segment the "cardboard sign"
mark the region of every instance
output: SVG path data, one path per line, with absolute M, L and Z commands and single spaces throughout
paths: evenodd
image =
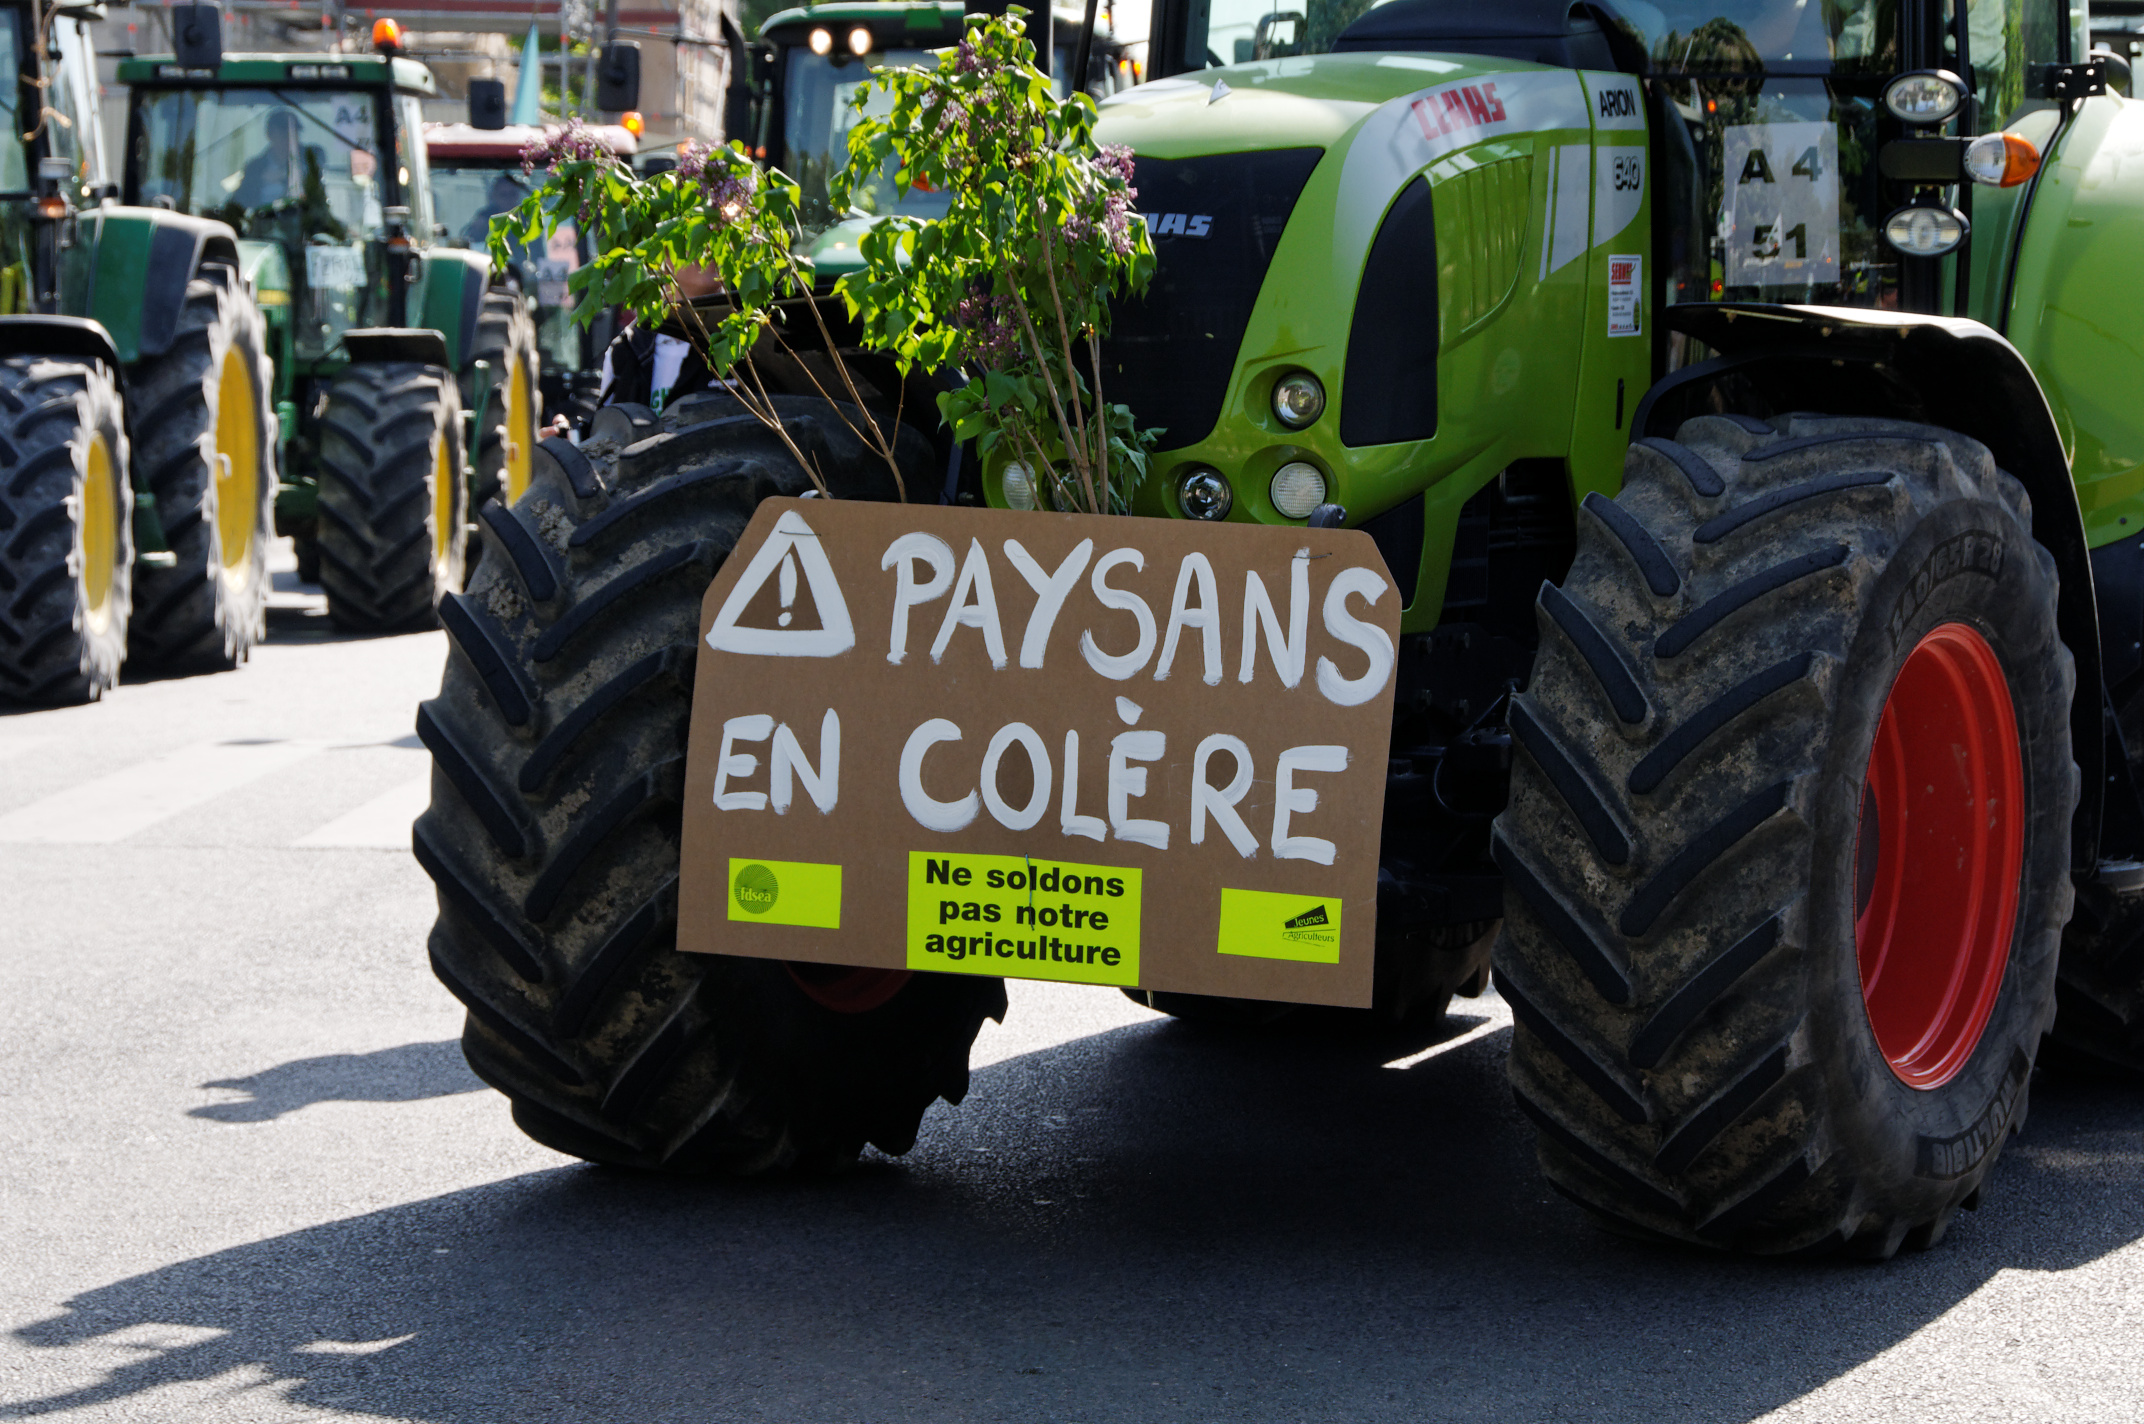
M 999 975 L 1362 1007 L 1370 1002 L 1378 858 L 1400 601 L 1371 538 L 1351 531 L 775 498 L 763 503 L 706 594 L 690 730 L 682 849 L 680 947 L 695 951 L 883 968 Z

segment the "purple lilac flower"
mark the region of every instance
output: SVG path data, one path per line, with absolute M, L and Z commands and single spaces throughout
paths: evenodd
M 718 217 L 732 223 L 741 221 L 749 212 L 755 191 L 752 169 L 748 166 L 740 170 L 729 170 L 709 179 L 703 171 L 702 186 L 706 202 Z
M 610 150 L 595 134 L 591 127 L 578 118 L 568 118 L 560 129 L 547 130 L 542 139 L 532 141 L 524 147 L 521 157 L 523 172 L 527 174 L 538 168 L 554 168 L 566 162 L 598 160 L 612 158 Z
M 1134 178 L 1134 158 L 1131 148 L 1123 145 L 1102 145 L 1093 161 L 1096 167 L 1128 184 Z
M 701 179 L 712 151 L 709 145 L 693 140 L 683 144 L 678 151 L 676 171 L 680 179 L 686 181 L 696 181 Z
M 958 302 L 952 315 L 953 324 L 963 332 L 968 356 L 986 367 L 1002 369 L 1016 361 L 1020 353 L 1019 337 L 1014 321 L 1013 304 L 1007 297 L 977 292 Z

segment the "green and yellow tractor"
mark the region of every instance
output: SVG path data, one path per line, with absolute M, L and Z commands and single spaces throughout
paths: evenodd
M 225 54 L 211 41 L 199 53 L 126 59 L 118 75 L 131 89 L 122 184 L 127 203 L 220 222 L 237 231 L 244 272 L 267 318 L 283 437 L 275 527 L 296 540 L 302 576 L 321 584 L 334 622 L 357 632 L 434 626 L 436 603 L 465 579 L 470 513 L 495 492 L 525 483 L 539 422 L 540 358 L 525 298 L 495 282 L 487 256 L 445 243 L 427 174 L 421 102 L 437 92 L 431 72 L 402 54 L 397 25 L 379 21 L 373 54 Z
M 270 504 L 277 484 L 276 419 L 268 394 L 272 368 L 235 233 L 224 223 L 118 202 L 102 143 L 96 70 L 87 24 L 103 17 L 102 5 L 0 6 L 0 67 L 18 76 L 0 104 L 8 137 L 0 145 L 0 699 L 36 703 L 92 701 L 114 686 L 124 662 L 170 669 L 236 667 L 265 629 Z
M 2144 520 L 2144 276 L 2144 123 L 2087 58 L 2083 6 L 1919 0 L 1390 0 L 1387 4 L 1156 0 L 1146 83 L 1103 103 L 1097 137 L 1129 148 L 1159 269 L 1143 299 L 1119 302 L 1100 360 L 1105 387 L 1164 433 L 1134 513 L 1210 526 L 1350 526 L 1373 538 L 1402 604 L 1375 905 L 1378 1008 L 1419 1019 L 1493 979 L 1513 1013 L 1509 1079 L 1555 1188 L 1624 1231 L 1759 1253 L 1927 1247 L 1981 1193 L 2042 1061 L 2134 1073 L 2144 1060 Z M 465 1053 L 534 1138 L 586 1159 L 678 1171 L 759 1171 L 906 1150 L 935 1098 L 960 1099 L 973 1035 L 1006 1005 L 997 961 L 920 974 L 818 964 L 805 929 L 792 962 L 678 950 L 680 843 L 686 741 L 705 592 L 761 500 L 810 488 L 787 450 L 716 391 L 539 453 L 529 496 L 486 514 L 484 572 L 443 608 L 454 651 L 419 724 L 438 770 L 415 850 L 440 890 L 432 965 L 468 1009 Z M 1001 454 L 970 461 L 911 427 L 898 446 L 907 484 L 967 505 L 1035 509 L 1039 481 Z M 885 468 L 800 388 L 788 427 L 840 497 L 892 498 Z M 1132 987 L 1161 1010 L 1242 1023 L 1287 1009 Z M 865 370 L 887 406 L 928 410 L 930 374 Z M 1075 853 L 1053 821 L 1005 841 L 1010 854 Z M 1173 565 L 1107 591 L 1163 610 Z M 1244 773 L 1244 807 L 1286 797 Z M 943 831 L 900 825 L 919 852 Z

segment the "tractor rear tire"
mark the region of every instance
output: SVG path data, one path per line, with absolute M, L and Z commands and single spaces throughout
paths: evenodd
M 2028 497 L 1978 443 L 1928 425 L 1796 415 L 1779 423 L 1709 415 L 1631 449 L 1619 498 L 1589 496 L 1568 581 L 1540 592 L 1541 653 L 1511 719 L 1519 753 L 1495 851 L 1507 878 L 1507 914 L 1494 972 L 1515 1017 L 1510 1078 L 1552 1185 L 1622 1230 L 1762 1254 L 1843 1248 L 1870 1258 L 1934 1244 L 1959 1206 L 1974 1206 L 2004 1140 L 2022 1124 L 2035 1054 L 2052 1012 L 2058 942 L 2071 909 L 2070 824 L 2079 789 L 2068 730 L 2075 667 L 2055 628 L 2056 564 L 2032 536 Z
M 999 978 L 845 969 L 676 951 L 682 776 L 703 594 L 760 501 L 812 488 L 778 440 L 724 396 L 683 402 L 630 457 L 599 442 L 596 464 L 561 439 L 540 446 L 531 490 L 515 505 L 487 502 L 480 521 L 486 549 L 471 590 L 441 605 L 451 648 L 439 695 L 419 709 L 418 732 L 434 755 L 433 802 L 414 828 L 416 858 L 438 885 L 440 914 L 429 943 L 433 971 L 468 1010 L 463 1050 L 475 1073 L 512 1100 L 515 1122 L 540 1143 L 590 1161 L 684 1173 L 741 1174 L 848 1162 L 868 1143 L 894 1155 L 911 1147 L 928 1105 L 965 1096 L 969 1049 L 984 1017 L 1002 1017 L 1005 994 Z M 892 475 L 817 401 L 780 397 L 788 428 L 842 498 L 894 499 Z M 899 448 L 909 490 L 932 489 L 934 459 L 921 437 L 905 429 Z
M 320 580 L 334 624 L 352 632 L 385 633 L 435 628 L 439 599 L 462 586 L 469 491 L 464 478 L 461 402 L 454 376 L 442 368 L 412 361 L 352 363 L 330 381 L 320 422 L 319 537 Z
M 476 423 L 475 504 L 496 496 L 510 505 L 528 488 L 541 420 L 540 365 L 535 323 L 519 294 L 493 290 L 484 295 L 472 357 L 491 363 L 492 382 Z M 465 376 L 462 393 L 465 410 L 475 399 L 474 371 Z
M 230 668 L 241 664 L 264 635 L 270 581 L 266 560 L 273 529 L 277 437 L 262 319 L 231 267 L 207 263 L 188 286 L 175 337 L 164 354 L 141 361 L 126 373 L 125 394 L 132 417 L 135 485 L 153 495 L 174 567 L 143 566 L 136 571 L 128 645 L 135 662 L 170 668 Z
M 0 361 L 0 406 L 10 412 L 0 444 L 0 696 L 21 703 L 54 704 L 92 702 L 116 684 L 125 655 L 132 594 L 131 491 L 123 406 L 112 373 L 102 365 L 36 356 L 19 356 Z

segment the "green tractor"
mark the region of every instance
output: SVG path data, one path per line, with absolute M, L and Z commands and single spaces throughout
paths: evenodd
M 1160 269 L 1142 301 L 1120 303 L 1101 363 L 1162 443 L 1136 512 L 1169 520 L 1360 527 L 1377 542 L 1404 604 L 1376 903 L 1378 1007 L 1425 1016 L 1494 979 L 1514 1014 L 1509 1077 L 1554 1187 L 1621 1231 L 1759 1253 L 1928 1247 L 1981 1193 L 2043 1058 L 2134 1074 L 2144 1050 L 2144 359 L 2130 334 L 2144 326 L 2144 181 L 2123 161 L 2144 127 L 2084 55 L 2081 7 L 1771 0 L 1398 0 L 1275 9 L 1254 0 L 1167 0 L 1154 6 L 1149 82 L 1105 103 L 1097 136 L 1129 147 Z M 906 1149 L 931 1101 L 962 1096 L 973 1034 L 1006 1004 L 1000 980 L 677 953 L 681 779 L 703 593 L 760 499 L 809 487 L 785 451 L 716 392 L 617 418 L 583 449 L 547 444 L 526 499 L 486 520 L 486 573 L 446 614 L 454 652 L 419 722 L 438 771 L 415 851 L 440 890 L 432 965 L 468 1009 L 465 1054 L 534 1138 L 579 1157 L 658 1170 L 752 1172 Z M 1033 509 L 1038 482 L 1015 464 L 971 461 L 904 433 L 909 482 L 962 502 Z M 841 497 L 891 498 L 886 470 L 800 394 L 791 427 Z M 1239 1002 L 1154 995 L 1183 1018 L 1269 1018 Z
M 0 66 L 19 77 L 0 103 L 8 136 L 0 152 L 0 436 L 0 698 L 36 703 L 93 701 L 116 683 L 123 661 L 169 669 L 234 667 L 245 659 L 266 626 L 268 520 L 276 483 L 275 416 L 267 395 L 272 370 L 234 231 L 222 223 L 117 202 L 103 150 L 95 63 L 86 24 L 104 17 L 101 4 L 37 6 L 0 5 Z
M 605 316 L 586 326 L 573 321 L 573 297 L 566 285 L 571 272 L 594 257 L 589 239 L 568 226 L 541 248 L 524 246 L 506 272 L 511 286 L 533 300 L 541 372 L 517 371 L 505 378 L 507 429 L 523 428 L 515 402 L 538 398 L 543 413 L 567 415 L 578 426 L 594 413 L 600 363 L 611 325 Z M 427 124 L 425 136 L 433 201 L 446 244 L 486 253 L 490 220 L 521 201 L 538 179 L 522 170 L 522 157 L 531 145 L 543 145 L 555 131 L 532 125 L 484 126 L 473 112 L 470 124 Z M 639 140 L 622 125 L 592 126 L 593 136 L 623 158 L 632 158 Z M 531 447 L 506 470 L 504 493 L 510 504 L 527 484 Z
M 446 245 L 428 180 L 421 102 L 437 92 L 429 70 L 400 54 L 399 28 L 379 21 L 373 54 L 283 55 L 202 54 L 125 60 L 118 75 L 131 89 L 123 183 L 126 202 L 222 223 L 237 231 L 244 272 L 268 320 L 283 438 L 274 524 L 297 542 L 301 576 L 322 585 L 333 621 L 351 631 L 381 632 L 434 626 L 438 600 L 465 580 L 470 512 L 495 492 L 524 484 L 539 421 L 540 354 L 524 298 L 494 283 L 487 255 Z

